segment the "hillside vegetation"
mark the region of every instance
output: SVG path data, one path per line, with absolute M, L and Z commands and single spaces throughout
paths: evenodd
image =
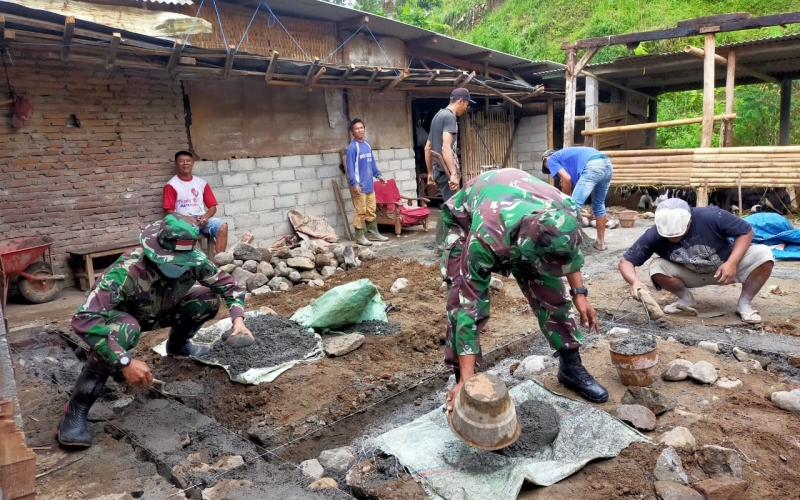
M 594 0 L 398 0 L 394 2 L 377 0 L 358 0 L 353 3 L 356 8 L 377 13 L 476 44 L 534 60 L 545 59 L 564 63 L 566 53 L 560 49 L 562 42 L 586 38 L 675 27 L 678 21 L 696 17 L 733 12 L 746 12 L 758 16 L 800 10 L 800 0 Z M 778 142 L 779 85 L 762 84 L 737 88 L 735 109 L 739 116 L 734 127 L 734 145 L 772 145 Z M 621 56 L 677 51 L 687 43 L 702 46 L 702 37 L 641 43 L 634 51 L 621 46 L 602 48 L 592 59 L 592 63 L 609 61 Z M 702 91 L 662 95 L 659 107 L 659 121 L 702 115 Z M 699 124 L 658 130 L 659 147 L 695 147 L 699 145 Z M 718 34 L 718 43 L 728 43 L 800 32 L 800 24 Z M 792 144 L 800 144 L 800 85 L 795 84 L 792 112 L 793 118 Z M 723 109 L 724 92 L 718 91 L 718 112 Z

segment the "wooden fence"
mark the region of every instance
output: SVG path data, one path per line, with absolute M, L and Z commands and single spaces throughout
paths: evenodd
M 515 151 L 512 143 L 514 135 L 514 123 L 512 114 L 504 110 L 491 111 L 487 116 L 484 112 L 469 113 L 460 122 L 462 127 L 461 142 L 462 178 L 465 182 L 482 173 L 481 167 L 486 167 L 496 165 L 501 168 L 507 156 L 506 167 L 517 167 Z

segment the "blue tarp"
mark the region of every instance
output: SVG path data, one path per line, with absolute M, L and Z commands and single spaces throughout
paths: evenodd
M 757 213 L 744 218 L 754 229 L 753 243 L 758 244 L 764 244 L 770 246 L 776 259 L 783 260 L 800 260 L 800 229 L 793 227 L 785 217 L 775 213 Z

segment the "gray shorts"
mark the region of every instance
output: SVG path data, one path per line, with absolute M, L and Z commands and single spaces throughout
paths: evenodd
M 648 270 L 652 279 L 653 274 L 659 274 L 680 279 L 687 288 L 695 288 L 718 284 L 718 278 L 714 278 L 714 273 L 698 273 L 689 269 L 683 265 L 672 262 L 666 259 L 657 257 L 652 260 Z M 754 269 L 766 262 L 775 260 L 771 250 L 767 245 L 751 245 L 737 265 L 736 282 L 743 283 Z

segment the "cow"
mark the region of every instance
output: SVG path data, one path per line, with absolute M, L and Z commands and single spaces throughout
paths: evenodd
M 697 197 L 696 193 L 693 189 L 677 188 L 665 188 L 659 189 L 649 188 L 645 188 L 638 205 L 639 208 L 644 209 L 656 208 L 663 201 L 670 198 L 678 198 L 684 200 L 691 206 L 696 206 Z
M 791 200 L 789 192 L 786 188 L 747 188 L 742 190 L 742 201 L 739 200 L 739 193 L 738 189 L 731 189 L 731 211 L 749 210 L 751 213 L 770 212 L 787 215 L 791 208 Z

